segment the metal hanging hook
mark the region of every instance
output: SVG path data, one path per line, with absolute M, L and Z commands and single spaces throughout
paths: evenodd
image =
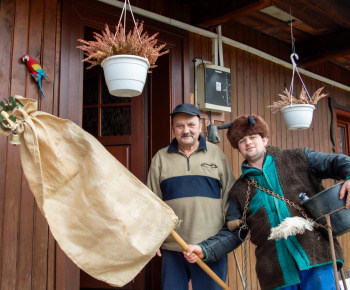
M 299 58 L 299 57 L 296 53 L 292 53 L 290 56 L 291 61 L 293 65 L 293 71 L 291 83 L 289 93 L 290 91 L 290 95 L 293 96 L 294 78 L 295 71 L 296 71 L 304 88 L 306 92 L 308 97 L 309 97 L 310 101 L 312 100 L 304 83 L 298 70 L 296 62 L 294 59 L 294 57 L 297 61 Z M 291 97 L 291 105 L 293 105 L 293 100 Z
M 294 58 L 294 56 L 297 61 L 299 58 L 299 57 L 296 53 L 292 53 L 290 56 L 291 61 L 293 65 L 293 67 L 296 67 L 297 66 L 295 61 Z

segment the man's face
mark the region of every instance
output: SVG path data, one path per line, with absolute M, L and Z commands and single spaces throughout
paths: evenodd
M 268 142 L 268 137 L 266 137 L 262 138 L 259 134 L 256 134 L 252 135 L 246 136 L 239 140 L 238 145 L 238 150 L 242 155 L 248 162 L 248 163 L 252 163 L 256 162 L 261 159 L 264 158 L 264 154 L 266 150 L 266 146 Z
M 195 145 L 198 140 L 200 132 L 201 132 L 201 124 L 199 119 L 198 116 L 195 116 L 183 113 L 179 113 L 174 116 L 173 121 L 173 130 L 175 137 L 178 142 L 179 146 L 191 146 Z

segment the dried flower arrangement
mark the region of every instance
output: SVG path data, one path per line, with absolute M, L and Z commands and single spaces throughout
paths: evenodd
M 300 98 L 296 98 L 290 94 L 290 92 L 285 87 L 284 94 L 286 95 L 280 94 L 279 95 L 282 100 L 275 102 L 271 105 L 267 107 L 271 109 L 272 113 L 277 113 L 283 107 L 293 104 L 303 104 L 316 105 L 319 100 L 328 95 L 329 94 L 321 94 L 321 92 L 324 87 L 318 89 L 313 95 L 310 100 L 304 87 L 302 87 L 302 90 L 299 97 Z
M 136 21 L 133 31 L 130 30 L 126 36 L 122 25 L 116 26 L 116 34 L 114 35 L 110 30 L 106 23 L 105 30 L 100 34 L 94 32 L 95 41 L 87 41 L 82 39 L 78 39 L 83 45 L 76 47 L 84 51 L 87 57 L 82 60 L 91 64 L 88 69 L 96 65 L 100 65 L 103 60 L 108 57 L 121 54 L 134 55 L 147 58 L 150 64 L 150 68 L 156 67 L 155 63 L 158 57 L 169 52 L 169 50 L 161 51 L 165 46 L 167 44 L 164 44 L 157 46 L 157 39 L 155 39 L 158 34 L 157 32 L 150 37 L 145 31 L 142 35 L 143 27 L 143 22 L 140 23 Z

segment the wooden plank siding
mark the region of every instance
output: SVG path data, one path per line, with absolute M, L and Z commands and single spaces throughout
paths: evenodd
M 81 125 L 82 89 L 81 71 L 83 67 L 81 63 L 82 53 L 76 48 L 77 44 L 76 39 L 83 34 L 78 13 L 73 9 L 69 10 L 70 0 L 0 0 L 0 29 L 2 38 L 0 44 L 0 89 L 1 99 L 15 94 L 38 100 L 39 109 L 57 116 L 70 119 Z M 79 289 L 79 271 L 58 247 L 43 216 L 36 206 L 34 198 L 22 173 L 19 146 L 15 147 L 8 143 L 9 138 L 0 135 L 0 290 L 17 289 Z M 321 100 L 314 111 L 314 119 L 310 129 L 292 132 L 287 130 L 280 113 L 272 114 L 267 107 L 279 98 L 285 87 L 289 88 L 292 71 L 260 57 L 225 44 L 223 48 L 224 56 L 224 66 L 231 69 L 231 91 L 232 113 L 213 114 L 213 121 L 218 125 L 231 122 L 236 117 L 242 114 L 258 114 L 265 118 L 271 129 L 269 143 L 284 148 L 307 146 L 316 150 L 332 153 L 332 145 L 330 135 L 331 114 L 326 99 Z M 181 102 L 190 102 L 190 94 L 194 94 L 194 58 L 198 57 L 212 62 L 212 40 L 189 32 L 183 41 L 183 54 L 177 52 L 170 66 L 175 67 L 177 63 L 183 63 L 182 80 L 177 77 L 171 80 L 171 108 Z M 289 62 L 290 46 L 263 34 L 255 32 L 240 24 L 234 22 L 222 27 L 223 35 L 271 54 Z M 152 2 L 144 0 L 136 0 L 135 6 L 172 18 L 189 23 L 189 12 L 185 2 L 180 6 L 174 1 L 167 2 L 159 0 Z M 350 93 L 340 89 L 310 78 L 302 76 L 307 87 L 312 94 L 320 86 L 325 86 L 324 91 L 340 105 L 350 105 Z M 27 52 L 41 64 L 48 77 L 43 82 L 43 88 L 46 98 L 42 98 L 37 86 L 20 57 Z M 350 86 L 350 72 L 342 69 L 331 63 L 326 63 L 306 68 L 313 72 Z M 217 145 L 225 152 L 236 178 L 240 175 L 243 158 L 231 146 L 226 137 L 226 131 L 218 131 L 222 141 Z M 249 243 L 247 253 L 248 289 L 260 289 L 255 272 L 255 247 Z M 229 256 L 228 282 L 231 289 L 243 289 L 232 252 Z M 344 270 L 350 269 L 350 259 L 349 234 L 339 237 L 346 258 Z M 242 246 L 235 250 L 240 268 L 244 273 L 244 253 Z M 294 92 L 299 95 L 301 84 L 296 75 Z M 154 28 L 166 29 L 166 25 L 153 21 Z M 204 128 L 208 123 L 208 115 L 203 113 Z M 324 183 L 327 188 L 335 183 L 327 179 Z M 63 28 L 71 30 L 71 34 L 61 34 Z M 64 86 L 68 83 L 74 85 Z
M 0 27 L 2 38 L 0 48 L 1 70 L 0 68 L 1 98 L 7 98 L 11 95 L 19 95 L 38 100 L 38 109 L 57 115 L 58 111 L 58 91 L 60 44 L 60 22 L 61 14 L 60 1 L 50 0 L 17 0 L 15 1 L 0 1 Z M 21 169 L 19 146 L 13 146 L 8 143 L 9 138 L 1 137 L 0 142 L 0 232 L 0 289 L 55 289 L 55 270 L 56 244 L 50 232 L 46 220 L 36 205 L 31 191 Z M 46 98 L 42 98 L 36 83 L 30 74 L 28 69 L 21 59 L 23 54 L 29 54 L 41 64 L 47 76 L 42 85 Z

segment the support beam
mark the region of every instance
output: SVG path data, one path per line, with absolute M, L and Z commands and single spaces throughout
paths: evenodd
M 272 5 L 279 1 L 275 0 L 238 0 L 234 1 L 211 1 L 205 5 L 205 1 L 199 5 L 198 9 L 191 11 L 192 16 L 190 17 L 194 20 L 192 24 L 207 29 L 214 28 L 228 21 L 236 19 L 242 16 L 261 9 Z
M 343 28 L 350 29 L 350 2 L 347 0 L 339 0 L 335 1 L 323 0 L 308 0 L 313 3 L 314 7 L 325 14 L 331 18 L 336 19 L 336 22 L 340 24 Z
M 299 65 L 306 66 L 314 65 L 320 63 L 326 62 L 339 57 L 348 56 L 350 52 L 350 30 L 343 30 L 338 32 L 315 38 L 311 40 L 305 41 L 301 43 L 296 43 L 296 50 L 299 56 Z

